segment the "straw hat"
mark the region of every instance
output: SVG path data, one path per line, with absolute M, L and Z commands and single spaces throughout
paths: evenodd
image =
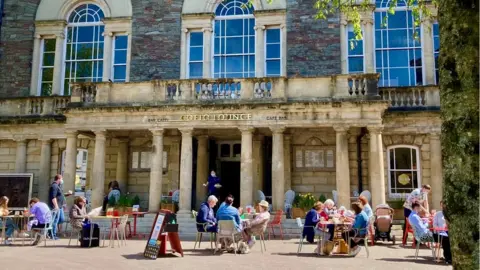
M 267 201 L 263 200 L 259 203 L 259 206 L 262 206 L 268 209 L 269 205 L 269 203 Z

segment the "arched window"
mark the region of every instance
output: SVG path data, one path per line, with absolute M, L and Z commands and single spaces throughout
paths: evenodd
M 420 31 L 420 26 L 414 26 L 414 18 L 411 10 L 408 9 L 405 0 L 399 0 L 394 15 L 388 14 L 389 0 L 376 0 L 375 23 L 375 59 L 376 71 L 381 74 L 379 86 L 414 86 L 423 84 L 422 59 L 422 53 Z M 418 38 L 414 39 L 414 30 Z
M 242 78 L 255 76 L 255 21 L 253 13 L 253 6 L 249 5 L 247 0 L 226 0 L 218 4 L 215 12 L 214 31 L 214 50 L 213 57 L 214 59 L 213 72 L 213 78 Z
M 398 194 L 407 194 L 421 186 L 421 177 L 420 173 L 421 171 L 419 155 L 419 150 L 416 146 L 402 145 L 394 146 L 387 148 L 388 171 L 389 187 L 389 195 Z
M 73 10 L 69 16 L 67 30 L 66 43 L 65 62 L 64 95 L 70 95 L 70 82 L 98 82 L 102 81 L 103 71 L 104 45 L 104 39 L 103 35 L 104 29 L 104 24 L 102 21 L 105 15 L 99 6 L 92 4 L 82 4 Z

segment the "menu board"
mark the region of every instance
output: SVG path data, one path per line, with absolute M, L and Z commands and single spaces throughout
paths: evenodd
M 153 227 L 144 252 L 144 257 L 155 259 L 157 258 L 160 248 L 161 244 L 162 244 L 160 239 L 159 241 L 159 237 L 161 233 L 163 228 L 164 218 L 165 217 L 163 213 L 158 213 L 155 220 Z
M 14 210 L 22 210 L 29 207 L 29 201 L 32 195 L 32 186 L 33 174 L 29 173 L 12 173 L 8 174 L 0 174 L 0 197 L 5 196 L 9 198 L 9 209 Z

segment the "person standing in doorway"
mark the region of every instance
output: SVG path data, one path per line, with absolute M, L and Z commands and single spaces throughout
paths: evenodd
M 57 229 L 58 225 L 63 223 L 65 221 L 63 208 L 65 201 L 65 195 L 63 192 L 62 187 L 63 183 L 63 179 L 62 175 L 58 174 L 55 177 L 53 182 L 50 187 L 49 192 L 49 197 L 48 204 L 51 210 L 58 210 L 58 216 L 53 222 L 52 239 L 56 240 L 58 239 L 57 234 Z M 72 195 L 72 191 L 69 191 L 68 195 Z
M 212 170 L 209 177 L 207 182 L 205 185 L 207 186 L 208 192 L 208 196 L 214 195 L 215 197 L 219 198 L 219 189 L 221 188 L 220 179 L 216 174 L 217 173 L 213 170 Z

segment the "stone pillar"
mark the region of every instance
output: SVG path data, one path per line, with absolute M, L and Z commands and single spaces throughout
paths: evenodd
M 431 133 L 430 136 L 430 163 L 432 190 L 432 205 L 430 205 L 430 209 L 436 209 L 440 207 L 440 202 L 443 198 L 443 183 L 442 160 L 442 153 L 440 137 L 440 133 Z
M 348 23 L 342 14 L 340 22 L 340 36 L 341 64 L 341 68 L 342 74 L 348 74 L 348 63 L 347 65 L 348 57 L 348 46 L 349 46 L 347 30 Z
M 108 82 L 110 78 L 113 82 L 112 69 L 113 64 L 112 57 L 112 51 L 113 45 L 112 47 L 113 41 L 113 33 L 111 32 L 105 32 L 102 34 L 104 37 L 104 51 L 103 68 L 103 72 L 102 81 L 104 82 Z
M 241 145 L 241 166 L 240 189 L 240 205 L 243 206 L 249 205 L 253 205 L 253 197 L 252 199 L 253 191 L 253 137 L 254 127 L 242 127 L 240 129 L 242 134 Z
M 207 79 L 213 77 L 211 73 L 212 61 L 212 55 L 211 57 L 212 50 L 211 46 L 213 29 L 211 28 L 203 28 L 203 40 L 204 44 L 203 49 L 203 78 Z M 198 185 L 197 188 L 198 190 Z
M 265 47 L 264 40 L 264 34 L 265 26 L 261 25 L 258 25 L 254 27 L 254 28 L 256 32 L 256 36 L 255 57 L 255 69 L 256 73 L 255 76 L 258 77 L 264 77 L 265 75 L 265 66 L 264 45 Z
M 337 206 L 345 206 L 348 210 L 350 207 L 350 175 L 349 164 L 348 141 L 348 137 L 347 132 L 350 127 L 342 126 L 335 126 L 334 128 L 336 132 L 336 167 L 336 189 L 338 193 L 338 197 Z
M 425 81 L 422 83 L 425 85 L 435 85 L 435 63 L 433 43 L 433 27 L 431 18 L 423 18 L 421 22 L 423 34 L 421 35 L 422 39 L 421 45 L 422 45 L 424 72 L 424 77 Z M 435 205 L 436 208 L 439 205 Z
M 254 171 L 253 178 L 253 197 L 256 201 L 257 191 L 258 190 L 263 190 L 264 165 L 263 143 L 264 137 L 263 135 L 255 135 L 253 141 L 253 158 L 255 161 L 253 164 Z
M 128 184 L 128 150 L 129 138 L 116 138 L 119 142 L 117 154 L 116 177 L 116 179 L 118 182 L 121 190 L 125 192 L 129 189 L 127 188 Z
M 383 127 L 373 126 L 375 127 L 368 127 L 370 137 L 369 146 L 369 185 L 371 190 L 372 198 L 372 205 L 374 206 L 386 203 L 385 194 L 385 184 L 384 165 L 383 152 L 382 131 Z
M 149 194 L 149 212 L 156 212 L 160 209 L 160 205 L 162 193 L 163 161 L 163 148 L 164 144 L 163 139 L 164 129 L 153 129 L 149 131 L 151 131 L 153 136 L 152 137 L 153 152 L 152 155 L 150 175 Z
M 39 76 L 40 62 L 42 57 L 41 46 L 41 36 L 39 35 L 35 35 L 34 40 L 33 54 L 32 63 L 32 71 L 31 78 L 30 95 L 33 96 L 38 96 L 39 94 L 38 85 L 39 87 Z
M 201 203 L 205 201 L 207 194 L 207 188 L 203 184 L 207 183 L 209 173 L 208 142 L 208 136 L 202 135 L 197 137 L 198 141 L 197 157 L 196 178 L 196 208 L 198 209 Z
M 38 196 L 40 200 L 44 202 L 48 200 L 48 195 L 49 185 L 51 181 L 50 177 L 51 165 L 51 139 L 41 139 L 41 146 L 40 165 L 38 181 Z
M 187 40 L 188 30 L 187 28 L 182 28 L 181 37 L 181 53 L 180 51 L 181 58 L 180 60 L 181 62 L 180 79 L 186 79 L 186 76 L 188 67 L 187 58 L 186 58 L 188 50 L 187 46 L 188 44 Z
M 106 130 L 101 130 L 99 131 L 95 131 L 95 147 L 93 169 L 93 175 L 91 184 L 92 190 L 92 207 L 98 207 L 102 205 L 104 196 L 105 180 L 105 158 L 106 136 Z
M 284 127 L 276 127 L 271 129 L 273 134 L 272 151 L 272 202 L 274 210 L 283 210 L 284 208 L 285 183 L 284 176 L 284 135 L 283 133 L 285 129 Z
M 169 151 L 169 156 L 168 158 L 169 162 L 169 167 L 168 165 L 169 170 L 170 182 L 169 180 L 170 187 L 169 185 L 169 190 L 175 190 L 179 189 L 180 169 L 180 145 L 181 137 L 179 136 L 172 136 L 171 139 L 171 145 Z
M 16 173 L 26 173 L 27 153 L 27 140 L 25 139 L 18 139 L 20 140 L 16 140 L 17 147 L 16 148 L 15 170 Z
M 56 35 L 56 37 L 55 57 L 54 62 L 53 78 L 52 89 L 52 95 L 62 95 L 63 77 L 63 59 L 64 43 L 65 37 L 63 33 Z M 69 89 L 64 89 L 64 93 L 63 93 L 64 95 L 68 94 L 69 95 L 71 93 L 65 93 Z
M 181 150 L 180 173 L 180 192 L 179 211 L 178 213 L 182 215 L 190 215 L 191 208 L 192 182 L 192 168 L 193 164 L 192 155 L 192 136 L 193 128 L 185 128 L 180 130 L 182 134 Z
M 284 148 L 285 176 L 285 190 L 290 190 L 291 188 L 291 135 L 285 135 Z
M 367 12 L 364 18 L 362 18 L 363 33 L 364 55 L 364 63 L 365 73 L 375 73 L 374 58 L 374 54 L 375 50 L 374 46 L 374 38 L 373 36 L 374 32 L 372 12 Z
M 77 131 L 67 131 L 66 133 L 67 139 L 66 143 L 65 164 L 63 177 L 64 183 L 64 191 L 72 190 L 73 192 L 75 189 L 76 169 L 77 163 L 76 165 L 77 159 L 77 138 L 78 134 Z M 69 203 L 72 201 L 70 199 Z M 70 198 L 72 197 L 67 197 Z

